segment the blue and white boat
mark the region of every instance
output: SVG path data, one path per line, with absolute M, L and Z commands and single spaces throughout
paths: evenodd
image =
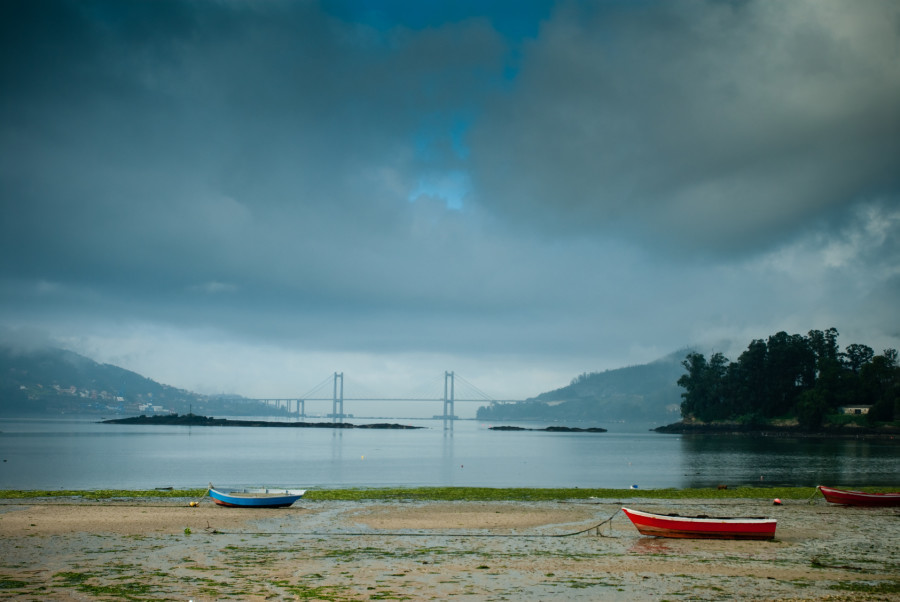
M 226 490 L 219 490 L 210 485 L 209 494 L 216 504 L 229 507 L 260 508 L 277 508 L 290 506 L 304 495 L 307 490 L 293 489 L 273 489 L 265 488 Z

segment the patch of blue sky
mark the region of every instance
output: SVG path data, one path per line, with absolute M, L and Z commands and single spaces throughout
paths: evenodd
M 449 210 L 462 210 L 463 202 L 471 187 L 470 177 L 467 171 L 458 167 L 466 161 L 470 153 L 465 139 L 471 125 L 471 117 L 464 111 L 452 114 L 436 113 L 427 116 L 414 136 L 414 145 L 416 158 L 423 166 L 426 174 L 419 177 L 417 187 L 407 196 L 410 203 L 423 196 L 442 199 Z
M 420 176 L 417 187 L 408 195 L 408 201 L 413 202 L 422 197 L 428 197 L 442 200 L 448 210 L 461 211 L 464 205 L 464 201 L 471 188 L 471 181 L 468 172 L 461 170 L 450 170 L 441 172 L 434 172 Z

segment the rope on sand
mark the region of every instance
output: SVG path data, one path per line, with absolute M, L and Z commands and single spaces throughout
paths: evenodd
M 813 499 L 816 495 L 816 494 L 820 492 L 818 485 L 814 490 L 813 494 L 806 500 L 807 505 L 812 505 L 813 503 Z
M 614 517 L 620 512 L 617 509 L 609 518 L 596 525 L 587 528 L 583 530 L 571 533 L 559 535 L 555 535 L 552 537 L 567 537 L 580 534 L 594 530 L 596 530 L 596 535 L 604 537 L 611 537 L 612 529 L 611 522 Z M 605 524 L 609 524 L 610 534 L 609 536 L 603 535 L 600 531 L 600 527 Z
M 211 487 L 212 489 L 212 484 L 210 483 L 207 489 L 204 494 L 203 494 L 196 500 L 189 503 L 189 507 L 195 507 L 199 506 L 200 502 L 204 500 L 209 494 Z
M 284 535 L 312 537 L 369 537 L 373 536 L 392 537 L 438 537 L 443 536 L 465 538 L 560 538 L 573 536 L 596 530 L 596 535 L 604 537 L 613 537 L 604 535 L 600 531 L 600 527 L 606 524 L 610 524 L 610 533 L 612 532 L 611 521 L 618 514 L 618 510 L 607 519 L 597 524 L 578 531 L 562 534 L 524 534 L 468 533 L 457 533 L 435 532 L 431 533 L 415 532 L 273 532 L 255 532 L 239 531 L 235 532 L 223 531 L 213 528 L 208 525 L 205 531 L 211 534 L 238 535 Z

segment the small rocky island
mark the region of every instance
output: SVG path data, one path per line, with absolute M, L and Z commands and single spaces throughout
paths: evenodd
M 488 430 L 505 431 L 533 431 L 575 433 L 575 432 L 598 433 L 607 432 L 607 429 L 599 427 L 580 428 L 576 427 L 556 426 L 552 426 L 544 428 L 530 428 L 515 426 L 497 426 L 488 428 Z
M 361 424 L 355 424 L 344 422 L 283 422 L 259 420 L 234 420 L 201 416 L 190 413 L 184 415 L 174 414 L 154 416 L 141 415 L 127 418 L 102 420 L 101 423 L 108 424 L 170 425 L 203 426 L 256 427 L 318 428 L 347 429 L 420 429 L 424 427 L 387 423 Z

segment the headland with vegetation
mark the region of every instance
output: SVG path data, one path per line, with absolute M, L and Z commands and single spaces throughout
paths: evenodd
M 837 329 L 831 328 L 825 331 L 812 330 L 805 336 L 780 332 L 764 340 L 753 340 L 736 361 L 732 362 L 721 353 L 714 353 L 708 360 L 702 353 L 690 352 L 682 363 L 686 371 L 676 382 L 682 389 L 681 422 L 654 429 L 660 432 L 699 433 L 761 433 L 799 435 L 812 433 L 829 436 L 871 436 L 900 434 L 900 372 L 897 349 L 887 349 L 880 355 L 863 344 L 851 344 L 839 350 Z

